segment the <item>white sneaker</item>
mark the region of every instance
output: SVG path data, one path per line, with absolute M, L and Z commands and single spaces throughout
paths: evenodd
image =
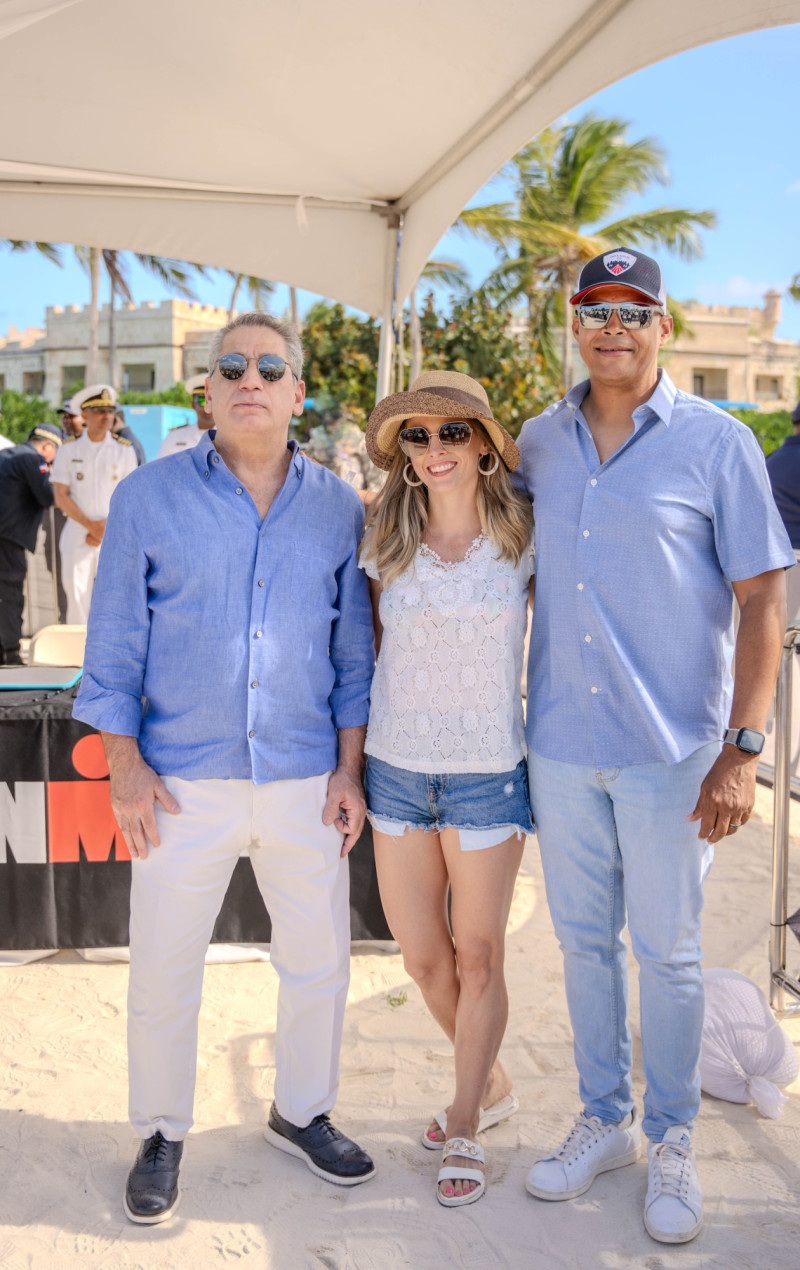
M 584 1194 L 598 1174 L 633 1163 L 639 1156 L 641 1144 L 641 1128 L 635 1109 L 620 1123 L 606 1123 L 597 1118 L 581 1114 L 565 1139 L 553 1154 L 536 1162 L 530 1171 L 526 1183 L 527 1192 L 537 1197 L 548 1200 L 567 1200 Z
M 703 1204 L 689 1131 L 683 1126 L 672 1126 L 667 1130 L 661 1143 L 648 1142 L 648 1157 L 649 1179 L 644 1211 L 644 1224 L 649 1235 L 657 1241 L 668 1243 L 684 1243 L 694 1238 L 703 1224 Z

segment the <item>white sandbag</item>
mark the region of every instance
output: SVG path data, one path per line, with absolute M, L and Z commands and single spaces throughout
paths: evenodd
M 702 1089 L 710 1095 L 736 1103 L 754 1103 L 762 1115 L 772 1118 L 781 1116 L 786 1096 L 780 1091 L 797 1077 L 800 1063 L 792 1043 L 775 1018 L 763 993 L 756 983 L 736 971 L 721 968 L 704 971 L 705 1011 L 701 1042 L 700 1071 Z

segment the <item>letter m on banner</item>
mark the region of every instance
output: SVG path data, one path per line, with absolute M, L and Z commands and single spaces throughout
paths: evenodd
M 40 782 L 25 782 L 17 781 L 14 786 L 14 793 L 8 784 L 0 782 L 0 863 L 7 863 L 7 851 L 11 850 L 14 860 L 19 864 L 47 864 L 47 851 L 45 829 L 45 803 L 44 784 Z
M 129 860 L 130 855 L 111 808 L 109 785 L 107 781 L 49 782 L 47 786 L 49 863 L 79 863 L 81 847 L 87 861 L 98 862 Z

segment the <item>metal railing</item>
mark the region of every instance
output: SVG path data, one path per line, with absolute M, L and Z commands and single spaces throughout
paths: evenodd
M 786 631 L 776 689 L 775 706 L 775 744 L 772 889 L 772 909 L 769 951 L 770 963 L 770 1004 L 778 1014 L 800 1012 L 800 981 L 787 973 L 787 903 L 790 823 L 792 723 L 792 684 L 796 645 L 800 639 L 800 623 L 792 622 Z M 787 1007 L 786 993 L 797 999 Z

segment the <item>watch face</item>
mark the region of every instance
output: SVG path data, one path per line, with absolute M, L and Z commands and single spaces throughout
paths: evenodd
M 741 729 L 739 734 L 738 747 L 742 750 L 754 754 L 760 754 L 763 748 L 765 738 L 762 733 L 749 729 Z

